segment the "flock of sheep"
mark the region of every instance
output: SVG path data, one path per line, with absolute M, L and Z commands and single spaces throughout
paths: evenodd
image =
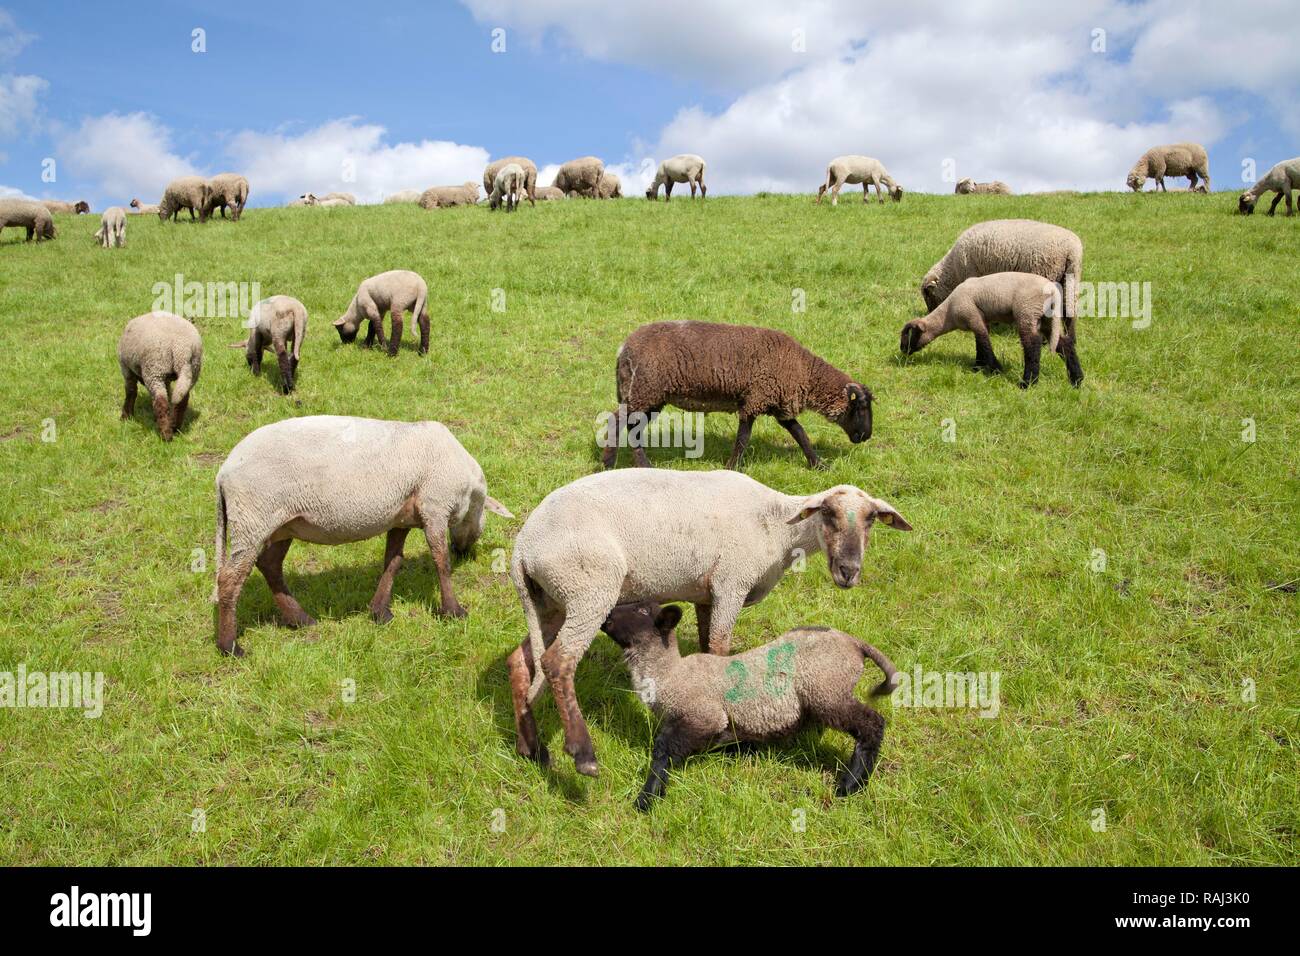
M 615 359 L 617 409 L 603 442 L 603 470 L 554 490 L 532 510 L 515 539 L 509 572 L 522 605 L 528 635 L 507 659 L 520 755 L 547 765 L 532 706 L 548 684 L 559 713 L 566 751 L 582 774 L 597 774 L 596 754 L 573 686 L 577 664 L 602 629 L 622 647 L 637 690 L 662 719 L 638 807 L 646 809 L 663 793 L 671 764 L 721 741 L 773 739 L 810 721 L 851 734 L 856 748 L 836 791 L 847 795 L 866 783 L 879 753 L 885 722 L 853 692 L 869 659 L 886 674 L 876 693 L 893 690 L 896 671 L 887 656 L 856 638 L 824 627 L 800 627 L 761 647 L 730 657 L 731 632 L 742 610 L 770 594 L 799 555 L 824 552 L 836 587 L 855 587 L 873 526 L 911 530 L 898 509 L 850 484 L 807 495 L 785 495 L 738 472 L 756 418 L 773 415 L 799 445 L 811 468 L 821 463 L 797 416 L 813 410 L 839 426 L 855 444 L 872 436 L 871 389 L 776 329 L 683 321 L 646 324 L 627 336 Z M 382 570 L 369 610 L 379 624 L 391 620 L 391 592 L 409 531 L 422 530 L 437 568 L 441 616 L 465 616 L 452 588 L 452 556 L 473 548 L 489 511 L 509 520 L 511 512 L 489 495 L 483 469 L 444 424 L 310 415 L 257 428 L 234 447 L 216 477 L 216 644 L 226 654 L 241 655 L 235 616 L 239 595 L 254 566 L 262 572 L 286 627 L 316 623 L 287 589 L 282 565 L 293 540 L 335 545 L 386 535 Z M 1023 388 L 1036 382 L 1043 342 L 1063 359 L 1072 386 L 1084 379 L 1074 344 L 1084 247 L 1075 232 L 1044 222 L 1004 219 L 979 223 L 964 231 L 918 284 L 928 314 L 903 326 L 899 348 L 909 355 L 954 328 L 973 333 L 977 370 L 1001 372 L 988 335 L 991 323 L 1014 323 L 1024 351 Z M 180 428 L 202 365 L 202 339 L 188 319 L 153 311 L 130 320 L 118 344 L 118 359 L 125 386 L 122 419 L 132 418 L 139 384 L 151 394 L 155 420 L 164 440 Z M 727 469 L 702 473 L 649 468 L 645 434 L 629 425 L 634 414 L 650 421 L 669 405 L 690 411 L 736 413 L 740 424 Z M 397 356 L 407 315 L 420 327 L 420 355 L 429 349 L 428 286 L 416 272 L 395 270 L 364 279 L 334 325 L 343 343 L 354 342 L 367 322 L 366 342 Z M 292 296 L 276 295 L 253 305 L 242 350 L 255 375 L 267 349 L 276 354 L 282 391 L 293 391 L 308 322 L 307 309 Z M 249 183 L 240 175 L 174 180 L 155 209 L 160 217 L 243 214 Z M 531 160 L 509 156 L 486 167 L 482 181 L 492 210 L 546 197 Z M 1210 182 L 1204 149 L 1183 144 L 1147 151 L 1128 177 L 1131 188 L 1176 175 Z M 857 183 L 900 201 L 903 190 L 874 158 L 849 156 L 833 159 L 817 196 Z M 559 168 L 556 195 L 601 198 L 610 179 L 597 158 L 586 157 Z M 685 182 L 705 196 L 703 159 L 685 154 L 662 163 L 646 197 Z M 1300 184 L 1300 158 L 1277 166 L 1238 201 L 1246 214 L 1269 189 L 1287 198 Z M 478 202 L 477 182 L 389 196 L 432 209 Z M 693 604 L 702 653 L 682 658 L 674 630 L 683 613 L 670 600 Z M 21 211 L 0 201 L 0 226 L 19 224 L 52 237 L 47 208 Z M 125 212 L 114 206 L 96 233 L 105 245 L 124 243 Z M 306 194 L 295 205 L 351 205 L 353 196 Z M 1006 193 L 1005 184 L 961 181 L 957 193 Z M 623 444 L 640 468 L 614 471 Z

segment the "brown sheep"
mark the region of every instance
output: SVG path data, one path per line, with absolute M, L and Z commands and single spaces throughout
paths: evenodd
M 670 321 L 644 325 L 630 334 L 616 354 L 616 388 L 619 407 L 611 418 L 602 461 L 605 468 L 616 465 L 620 435 L 630 415 L 639 413 L 653 419 L 666 404 L 697 412 L 721 411 L 738 412 L 741 421 L 727 468 L 737 468 L 749 442 L 754 420 L 760 415 L 773 415 L 803 450 L 810 468 L 822 464 L 796 417 L 805 410 L 815 410 L 842 428 L 854 444 L 867 440 L 872 432 L 871 391 L 809 351 L 787 334 L 773 329 L 693 321 Z M 643 440 L 629 438 L 637 466 L 650 467 Z

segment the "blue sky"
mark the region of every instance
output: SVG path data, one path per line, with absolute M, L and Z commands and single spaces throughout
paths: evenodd
M 706 156 L 715 192 L 814 191 L 830 157 L 851 151 L 877 156 L 911 189 L 950 192 L 952 175 L 1004 179 L 1018 189 L 1123 187 L 1124 173 L 1146 146 L 1189 138 L 1208 145 L 1216 188 L 1240 189 L 1242 158 L 1253 158 L 1260 171 L 1298 152 L 1300 59 L 1293 47 L 1293 6 L 1268 0 L 1222 7 L 1196 2 L 1081 0 L 1059 12 L 1019 3 L 914 4 L 679 0 L 607 7 L 568 0 L 467 0 L 463 3 L 178 3 L 0 2 L 0 192 L 124 204 L 136 191 L 152 202 L 171 175 L 237 169 L 251 176 L 254 205 L 280 202 L 305 190 L 349 189 L 371 202 L 392 191 L 475 178 L 487 157 L 520 152 L 547 169 L 575 155 L 596 154 L 624 177 L 627 193 L 643 183 L 659 158 L 686 150 Z M 56 160 L 56 182 L 42 181 L 42 161 Z M 205 30 L 206 53 L 191 51 L 195 28 Z M 504 30 L 505 52 L 492 52 L 493 30 Z

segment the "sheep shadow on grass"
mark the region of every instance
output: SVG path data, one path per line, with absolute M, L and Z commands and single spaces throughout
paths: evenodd
M 783 428 L 771 416 L 762 416 L 755 422 L 750 441 L 739 464 L 739 471 L 745 472 L 752 464 L 788 461 L 807 467 L 803 452 Z M 730 436 L 706 434 L 702 454 L 697 458 L 687 458 L 682 447 L 646 447 L 647 456 L 654 467 L 675 467 L 685 462 L 702 464 L 714 469 L 724 469 L 734 447 L 735 431 Z M 810 436 L 814 448 L 822 460 L 823 469 L 827 468 L 851 446 L 847 438 L 839 431 L 844 445 L 820 442 Z M 632 449 L 624 444 L 620 446 L 616 469 L 634 468 Z M 604 450 L 599 444 L 593 444 L 592 463 L 596 472 L 602 470 L 602 457 Z M 732 422 L 738 424 L 738 418 L 732 417 Z

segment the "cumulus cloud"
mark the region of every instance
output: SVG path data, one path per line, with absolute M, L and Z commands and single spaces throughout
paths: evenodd
M 31 200 L 36 198 L 28 195 L 20 189 L 0 184 L 0 199 L 11 198 L 24 199 Z
M 136 196 L 155 203 L 169 180 L 178 176 L 196 174 L 198 170 L 192 161 L 177 154 L 173 149 L 170 130 L 151 114 L 138 112 L 127 114 L 112 113 L 101 116 L 84 118 L 76 128 L 62 131 L 56 139 L 58 160 L 63 169 L 74 177 L 95 183 L 101 191 L 121 202 Z
M 344 191 L 354 193 L 361 202 L 375 202 L 398 190 L 480 180 L 489 155 L 484 148 L 434 140 L 386 144 L 384 126 L 362 123 L 354 117 L 330 121 L 299 133 L 242 131 L 231 137 L 225 149 L 235 167 L 247 175 L 257 193 L 296 197 L 305 191 L 317 192 Z
M 3 74 L 0 78 L 0 136 L 11 136 L 17 134 L 21 129 L 35 125 L 38 115 L 40 98 L 48 88 L 48 82 L 39 76 L 27 75 Z

